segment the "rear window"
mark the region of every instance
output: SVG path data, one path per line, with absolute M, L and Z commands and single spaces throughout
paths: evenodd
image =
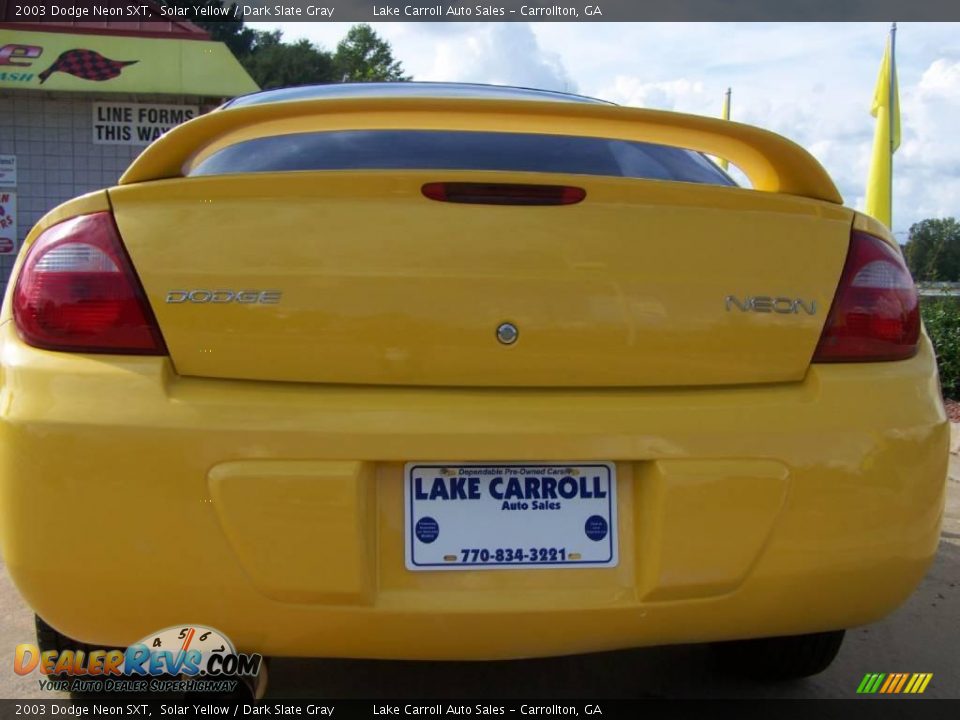
M 451 131 L 365 130 L 287 134 L 244 141 L 220 150 L 196 165 L 189 174 L 195 176 L 266 172 L 337 170 L 478 170 L 555 173 L 666 180 L 732 186 L 736 183 L 704 155 L 690 150 L 646 143 L 603 138 L 512 133 Z

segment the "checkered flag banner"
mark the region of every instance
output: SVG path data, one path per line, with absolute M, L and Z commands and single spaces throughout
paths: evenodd
M 104 81 L 118 77 L 124 67 L 135 63 L 138 61 L 118 61 L 107 58 L 95 51 L 86 49 L 73 49 L 63 52 L 51 66 L 39 74 L 40 84 L 44 82 L 55 72 L 64 72 L 80 78 L 95 81 Z

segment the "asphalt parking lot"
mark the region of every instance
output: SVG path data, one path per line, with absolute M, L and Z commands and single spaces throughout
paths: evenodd
M 274 659 L 270 666 L 269 697 L 300 698 L 320 697 L 343 698 L 520 698 L 733 697 L 844 698 L 853 696 L 860 681 L 867 672 L 928 672 L 934 675 L 923 697 L 960 699 L 960 456 L 952 455 L 946 516 L 937 558 L 921 585 L 905 605 L 882 622 L 850 631 L 837 660 L 825 673 L 807 680 L 771 686 L 752 684 L 730 676 L 716 665 L 708 647 L 680 646 L 527 661 L 480 663 L 432 663 Z M 10 670 L 15 645 L 34 640 L 33 619 L 2 566 L 0 570 L 0 645 L 9 659 L 0 666 L 0 698 L 49 698 L 57 696 L 39 688 L 36 677 L 20 678 Z

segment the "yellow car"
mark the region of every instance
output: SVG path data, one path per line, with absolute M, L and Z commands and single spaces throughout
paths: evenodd
M 825 170 L 803 148 L 765 130 L 710 118 L 624 107 L 558 93 L 465 85 L 375 84 L 286 89 L 245 96 L 173 130 L 146 149 L 113 187 L 74 199 L 49 212 L 29 234 L 7 290 L 0 327 L 0 521 L 3 556 L 17 587 L 57 642 L 121 647 L 178 622 L 218 627 L 240 650 L 264 655 L 428 659 L 497 659 L 557 655 L 661 644 L 724 641 L 743 668 L 768 677 L 808 676 L 828 666 L 847 628 L 879 620 L 904 601 L 920 581 L 937 547 L 944 498 L 949 436 L 931 344 L 919 321 L 917 292 L 889 230 L 846 206 Z M 727 158 L 750 178 L 752 189 L 737 186 L 707 155 Z

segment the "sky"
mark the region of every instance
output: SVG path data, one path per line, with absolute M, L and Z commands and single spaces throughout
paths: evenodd
M 392 45 L 395 56 L 414 80 L 487 82 L 575 92 L 633 106 L 718 116 L 727 87 L 733 88 L 732 119 L 777 132 L 806 147 L 828 170 L 849 206 L 862 209 L 875 120 L 868 114 L 890 24 L 876 23 L 557 23 L 373 23 L 374 29 Z M 894 160 L 893 231 L 905 243 L 910 225 L 927 217 L 960 216 L 960 23 L 900 23 L 897 34 L 897 62 L 902 113 L 902 142 Z M 248 23 L 251 28 L 282 30 L 286 41 L 305 38 L 331 50 L 350 28 L 350 23 L 299 23 Z

